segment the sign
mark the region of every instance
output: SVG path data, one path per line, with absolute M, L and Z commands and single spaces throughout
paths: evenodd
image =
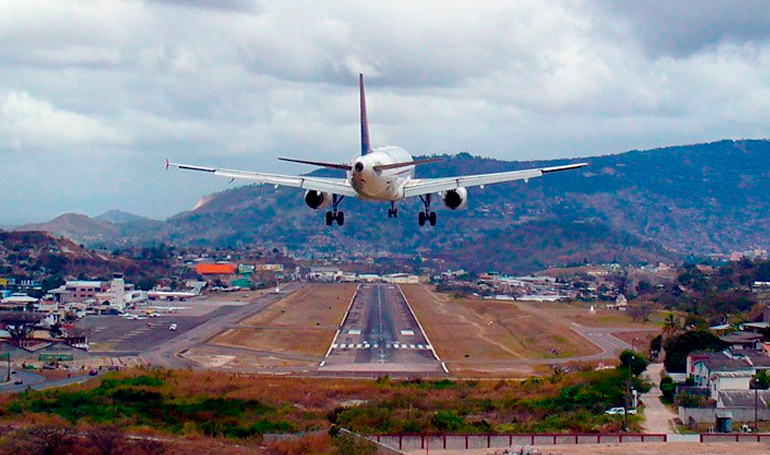
M 74 360 L 73 354 L 39 354 L 39 361 L 70 361 Z
M 239 264 L 238 267 L 238 273 L 241 274 L 250 274 L 255 272 L 255 267 L 254 265 L 246 264 Z
M 10 353 L 3 353 L 1 354 L 0 355 L 0 360 L 10 360 Z

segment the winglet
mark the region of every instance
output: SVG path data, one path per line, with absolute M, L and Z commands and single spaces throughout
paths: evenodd
M 168 170 L 170 166 L 170 162 L 168 158 L 166 158 L 165 161 L 165 169 Z
M 371 151 L 369 136 L 368 121 L 367 115 L 365 95 L 363 78 L 363 74 L 361 72 L 359 75 L 360 109 L 361 138 L 362 151 L 362 155 L 365 155 Z

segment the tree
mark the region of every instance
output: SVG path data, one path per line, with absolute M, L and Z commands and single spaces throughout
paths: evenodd
M 622 352 L 619 357 L 621 363 L 621 367 L 626 369 L 634 375 L 638 376 L 646 370 L 649 362 L 640 354 L 634 351 L 627 349 Z
M 664 334 L 668 335 L 672 335 L 678 331 L 681 327 L 680 321 L 673 313 L 669 313 L 666 318 L 664 322 L 663 330 Z
M 649 302 L 643 302 L 638 304 L 629 306 L 627 312 L 634 322 L 640 319 L 644 322 L 648 322 L 651 314 L 654 308 Z
M 717 352 L 725 349 L 728 345 L 710 332 L 703 330 L 692 330 L 668 339 L 664 344 L 666 355 L 664 362 L 667 371 L 672 372 L 685 372 L 687 355 L 696 350 L 703 351 Z
M 42 315 L 25 312 L 4 312 L 0 314 L 0 324 L 4 325 L 5 329 L 10 335 L 12 345 L 19 346 L 21 340 L 25 339 L 35 326 L 43 319 Z

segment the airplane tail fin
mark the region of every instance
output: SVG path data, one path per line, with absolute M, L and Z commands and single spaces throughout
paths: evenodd
M 369 136 L 368 122 L 363 78 L 363 74 L 359 73 L 360 110 L 361 137 L 362 155 L 365 155 L 371 151 Z

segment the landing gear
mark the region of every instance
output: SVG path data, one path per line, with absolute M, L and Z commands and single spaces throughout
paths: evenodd
M 423 196 L 419 196 L 424 205 L 426 209 L 418 214 L 418 222 L 419 226 L 424 226 L 427 221 L 431 226 L 435 226 L 437 221 L 437 217 L 436 212 L 430 211 L 431 193 Z
M 335 194 L 333 196 L 332 207 L 332 211 L 327 211 L 325 221 L 326 219 L 326 225 L 330 226 L 336 221 L 339 226 L 344 226 L 344 212 L 337 210 L 339 203 L 343 200 L 345 196 L 339 196 Z
M 391 218 L 397 218 L 398 216 L 398 210 L 395 206 L 395 202 L 391 202 L 391 207 L 392 208 L 388 209 L 388 217 Z

